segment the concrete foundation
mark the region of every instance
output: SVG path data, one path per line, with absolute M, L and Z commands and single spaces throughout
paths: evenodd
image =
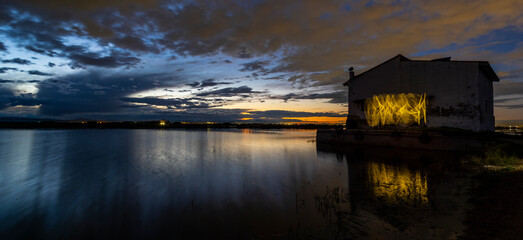
M 461 151 L 473 151 L 482 148 L 482 140 L 472 135 L 446 134 L 435 131 L 409 130 L 375 130 L 353 129 L 347 130 L 317 130 L 317 143 L 337 145 L 337 147 L 341 147 L 349 145 L 369 145 L 387 147 L 408 148 L 419 149 L 438 150 Z

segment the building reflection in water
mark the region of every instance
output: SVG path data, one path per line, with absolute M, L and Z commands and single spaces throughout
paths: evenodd
M 420 170 L 410 170 L 405 167 L 392 166 L 384 163 L 378 163 L 370 162 L 368 165 L 368 172 L 369 186 L 371 189 L 374 196 L 378 198 L 384 198 L 391 202 L 418 204 L 424 204 L 428 203 L 428 193 L 427 180 L 426 176 L 422 174 Z
M 341 152 L 345 155 L 348 166 L 348 176 L 349 194 L 346 196 L 351 208 L 347 210 L 348 216 L 344 222 L 344 226 L 350 237 L 370 239 L 391 238 L 398 239 L 423 237 L 429 231 L 438 232 L 436 239 L 448 237 L 463 228 L 462 220 L 464 216 L 468 197 L 466 190 L 468 181 L 449 173 L 458 169 L 460 154 L 447 152 L 421 151 L 406 149 L 356 146 L 334 149 L 327 146 L 318 145 L 318 151 Z M 379 235 L 385 232 L 393 235 Z

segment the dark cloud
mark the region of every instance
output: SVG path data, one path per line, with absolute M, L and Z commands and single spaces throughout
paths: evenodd
M 331 93 L 322 93 L 306 94 L 308 93 L 298 94 L 292 93 L 281 96 L 273 96 L 270 98 L 277 99 L 281 99 L 285 101 L 286 101 L 294 99 L 330 99 L 328 103 L 347 103 L 348 98 L 347 93 L 347 91 L 335 91 Z
M 246 86 L 243 86 L 239 87 L 232 87 L 220 89 L 212 91 L 204 92 L 195 95 L 200 96 L 210 96 L 229 97 L 236 96 L 244 94 L 260 93 L 262 92 L 257 91 L 253 91 L 251 87 Z
M 513 70 L 506 72 L 498 72 L 498 75 L 502 81 L 503 83 L 503 80 L 508 80 L 512 81 L 520 79 L 523 79 L 523 69 L 513 69 Z M 519 56 L 515 56 L 518 57 L 519 59 Z
M 190 86 L 194 88 L 198 87 L 200 84 L 199 82 L 194 82 L 192 83 L 186 84 L 186 85 Z
M 7 50 L 5 46 L 1 41 L 0 43 L 0 51 L 7 51 Z
M 155 48 L 147 45 L 143 42 L 143 40 L 137 37 L 130 36 L 126 36 L 122 38 L 118 38 L 113 41 L 116 44 L 120 47 L 127 49 L 138 51 L 147 52 L 158 53 L 158 49 Z
M 23 8 L 19 11 L 30 11 L 45 20 L 40 20 L 24 19 L 12 21 L 10 24 L 12 30 L 5 32 L 13 39 L 15 39 L 29 51 L 54 57 L 62 57 L 72 59 L 71 68 L 84 68 L 84 65 L 111 68 L 134 65 L 139 63 L 140 59 L 136 57 L 133 53 L 114 47 L 111 50 L 103 52 L 91 52 L 84 46 L 67 44 L 63 42 L 61 36 L 74 37 L 85 37 L 85 33 L 76 28 L 66 27 L 64 22 L 68 21 L 75 22 L 75 17 L 66 12 L 59 12 L 50 13 L 42 9 Z M 138 45 L 142 40 L 133 37 L 115 38 L 113 44 L 131 47 L 133 50 L 146 49 Z M 108 45 L 111 39 L 98 39 L 101 46 Z M 147 51 L 154 52 L 150 47 Z
M 498 83 L 494 83 L 493 87 L 494 91 L 494 96 L 510 95 L 515 94 L 522 94 L 523 92 L 523 82 L 515 81 L 509 81 L 505 80 L 507 81 L 501 81 Z
M 93 66 L 102 67 L 112 68 L 122 66 L 129 66 L 134 65 L 140 62 L 140 59 L 129 55 L 116 52 L 113 52 L 114 55 L 103 57 L 96 53 L 92 53 L 74 54 L 69 57 L 81 65 L 89 65 Z
M 164 99 L 151 97 L 137 98 L 131 98 L 125 97 L 120 99 L 125 102 L 140 103 L 150 104 L 148 105 L 165 106 L 171 108 L 181 109 L 194 108 L 206 108 L 220 106 L 222 105 L 214 105 L 212 100 L 208 100 L 200 98 L 189 98 L 185 99 L 181 98 L 176 98 Z
M 67 64 L 71 69 L 85 69 L 85 67 L 76 62 L 71 62 Z
M 0 24 L 7 24 L 13 20 L 13 16 L 12 18 L 9 12 L 9 10 L 6 5 L 5 7 L 0 8 Z
M 509 105 L 500 105 L 496 104 L 495 107 L 498 107 L 510 109 L 521 109 L 523 108 L 523 104 Z
M 233 83 L 227 82 L 217 82 L 213 79 L 206 79 L 201 82 L 200 87 L 208 87 L 220 85 L 226 85 L 231 84 Z
M 249 58 L 252 56 L 250 55 L 252 54 L 248 53 L 247 48 L 243 47 L 240 49 L 240 53 L 238 55 L 239 58 Z
M 3 67 L 0 68 L 0 73 L 4 73 L 10 70 L 17 71 L 15 70 L 19 70 L 17 68 Z
M 203 80 L 199 86 L 200 87 L 208 87 L 220 85 L 226 85 L 233 84 L 230 82 L 217 82 L 213 79 L 205 79 L 207 80 Z
M 234 84 L 230 82 L 218 82 L 213 79 L 207 79 L 200 82 L 195 82 L 187 84 L 185 84 L 194 88 L 202 88 L 215 86 L 220 85 L 225 85 Z
M 121 111 L 122 102 L 121 98 L 124 98 L 131 94 L 138 92 L 161 87 L 154 84 L 154 80 L 165 81 L 171 78 L 161 75 L 139 75 L 133 76 L 131 82 L 129 76 L 121 75 L 113 75 L 107 76 L 94 72 L 89 72 L 85 73 L 70 75 L 41 81 L 37 85 L 38 89 L 37 100 L 43 102 L 39 109 L 41 114 L 55 116 L 70 114 L 116 113 Z
M 6 80 L 0 79 L 0 83 L 14 83 L 17 81 L 11 80 Z
M 47 76 L 51 76 L 54 74 L 46 73 L 36 70 L 30 70 L 28 71 L 27 72 L 27 73 L 32 75 Z
M 30 80 L 26 81 L 22 80 L 6 80 L 0 79 L 0 83 L 17 83 L 21 84 L 26 83 L 37 83 L 41 81 L 38 80 Z
M 84 46 L 74 45 L 65 45 L 61 40 L 60 36 L 73 36 L 78 34 L 78 32 L 64 27 L 64 18 L 61 18 L 59 13 L 55 14 L 51 14 L 40 10 L 32 9 L 33 14 L 40 14 L 41 20 L 30 19 L 26 18 L 14 21 L 10 24 L 11 30 L 7 32 L 12 39 L 16 39 L 20 45 L 25 45 L 26 49 L 33 52 L 50 56 L 55 56 L 66 57 L 71 54 L 74 53 L 86 52 L 87 50 Z M 28 12 L 26 11 L 30 9 L 20 9 L 20 11 Z
M 19 105 L 26 106 L 35 106 L 40 104 L 40 102 L 34 98 L 35 97 L 31 94 L 24 94 L 16 96 L 12 90 L 7 88 L 4 88 L 0 87 L 0 110 L 2 110 L 6 108 Z
M 122 105 L 119 107 L 126 109 L 134 109 L 147 107 L 149 105 Z M 127 119 L 125 120 L 130 120 L 128 119 Z
M 36 53 L 47 55 L 52 57 L 53 56 L 57 54 L 56 52 L 48 51 L 31 46 L 26 46 L 25 48 L 28 50 L 32 51 Z
M 52 67 L 56 66 L 56 64 L 51 62 L 50 61 L 47 65 L 48 67 Z
M 254 71 L 265 70 L 265 68 L 264 67 L 269 63 L 265 61 L 254 61 L 248 63 L 242 64 L 243 68 L 239 70 L 242 71 Z
M 519 95 L 520 96 L 516 95 L 515 97 L 511 97 L 499 99 L 494 99 L 495 104 L 498 104 L 507 102 L 517 100 L 521 100 L 519 99 L 523 100 L 523 96 Z
M 30 94 L 27 96 L 23 95 L 11 98 L 10 101 L 10 105 L 13 106 L 19 106 L 17 105 L 24 106 L 37 106 L 43 103 L 39 100 L 35 98 Z
M 3 60 L 0 62 L 5 63 L 12 63 L 25 65 L 34 64 L 29 60 L 19 58 L 15 58 L 13 59 L 9 59 Z
M 11 105 L 10 102 L 10 98 L 14 97 L 12 91 L 6 88 L 4 88 L 0 87 L 0 110 L 7 108 Z

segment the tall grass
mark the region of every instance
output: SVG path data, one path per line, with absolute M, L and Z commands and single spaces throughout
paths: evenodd
M 513 153 L 512 154 L 509 148 L 515 147 L 514 146 L 510 146 L 503 144 L 498 144 L 493 146 L 488 147 L 484 154 L 483 162 L 485 165 L 502 166 L 519 165 L 523 164 L 523 159 L 519 157 Z

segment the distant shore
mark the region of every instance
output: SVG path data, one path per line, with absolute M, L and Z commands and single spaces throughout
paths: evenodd
M 339 130 L 344 128 L 344 124 L 321 124 L 299 123 L 247 123 L 193 122 L 171 122 L 162 120 L 156 121 L 99 121 L 85 120 L 87 121 L 77 120 L 66 121 L 58 120 L 38 120 L 30 119 L 16 120 L 0 119 L 0 129 L 203 129 L 212 128 L 216 129 L 221 128 L 252 129 L 334 129 Z M 523 135 L 523 128 L 519 126 L 498 126 L 495 127 L 497 133 L 503 133 L 506 135 Z M 406 129 L 399 129 L 400 131 Z
M 209 122 L 203 123 L 181 122 L 155 121 L 126 121 L 118 122 L 96 121 L 25 121 L 13 122 L 5 121 L 0 123 L 0 129 L 195 129 L 218 128 L 256 129 L 339 129 L 344 127 L 340 124 L 288 124 L 282 123 L 278 124 L 274 123 L 219 123 Z

